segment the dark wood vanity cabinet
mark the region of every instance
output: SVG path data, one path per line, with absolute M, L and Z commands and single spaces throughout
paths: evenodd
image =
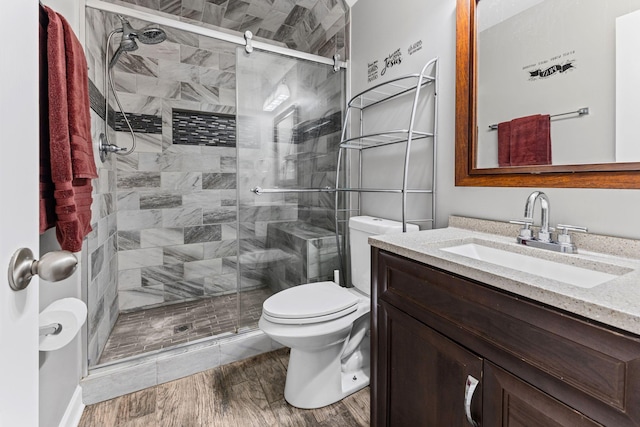
M 427 265 L 374 248 L 372 267 L 372 382 L 372 426 L 410 426 L 441 427 L 472 426 L 472 421 L 483 427 L 584 426 L 640 426 L 640 337 L 604 326 Z M 480 381 L 472 395 L 467 383 L 470 379 Z

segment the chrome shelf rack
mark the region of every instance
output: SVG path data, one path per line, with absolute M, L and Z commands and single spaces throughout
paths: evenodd
M 436 161 L 438 106 L 438 59 L 434 58 L 424 65 L 420 73 L 407 75 L 387 81 L 372 87 L 351 98 L 347 104 L 337 162 L 335 186 L 318 188 L 264 188 L 256 187 L 250 190 L 257 195 L 272 193 L 307 193 L 326 192 L 335 194 L 335 220 L 336 238 L 340 262 L 341 277 L 346 278 L 341 246 L 348 247 L 348 233 L 345 233 L 346 240 L 340 238 L 340 226 L 348 222 L 349 217 L 360 214 L 361 201 L 360 193 L 384 193 L 399 194 L 401 198 L 401 210 L 403 230 L 405 233 L 407 222 L 418 223 L 431 223 L 431 228 L 435 228 L 436 206 Z M 393 144 L 404 144 L 404 165 L 402 171 L 402 185 L 398 188 L 367 188 L 362 186 L 362 155 L 364 151 Z M 412 102 L 408 128 L 400 129 L 390 129 L 383 132 L 363 133 L 366 111 L 383 105 L 393 100 L 402 103 L 405 99 Z M 431 168 L 431 187 L 422 189 L 408 188 L 408 180 L 412 143 L 416 140 L 430 145 L 432 159 Z M 407 218 L 407 198 L 408 194 L 423 194 L 431 200 L 431 218 Z M 350 185 L 348 170 L 341 171 L 341 164 L 351 165 L 356 163 L 347 155 L 348 151 L 358 153 L 357 185 Z M 432 93 L 433 100 L 422 107 L 420 102 L 424 87 L 433 85 Z M 430 114 L 431 129 L 415 129 L 417 118 L 425 118 L 425 114 Z M 353 111 L 359 112 L 359 135 L 348 136 L 352 127 Z M 348 199 L 341 208 L 340 196 L 349 193 L 358 194 L 357 208 Z
M 372 193 L 395 193 L 401 195 L 401 211 L 403 228 L 405 232 L 407 222 L 429 222 L 435 228 L 436 204 L 436 163 L 437 131 L 437 99 L 438 59 L 434 58 L 423 67 L 420 73 L 407 75 L 390 80 L 372 87 L 354 96 L 347 104 L 341 140 L 339 148 L 335 185 L 336 207 L 339 206 L 339 197 L 341 192 Z M 366 188 L 362 186 L 362 151 L 394 144 L 404 144 L 404 166 L 402 172 L 403 179 L 401 188 Z M 366 112 L 369 108 L 381 106 L 393 100 L 400 102 L 405 99 L 412 102 L 408 128 L 404 129 L 390 129 L 382 132 L 368 133 L 363 132 Z M 408 181 L 412 142 L 430 143 L 432 152 L 431 179 L 431 188 L 421 189 L 408 189 Z M 407 219 L 407 194 L 424 194 L 431 199 L 431 217 L 424 219 Z M 340 169 L 347 152 L 354 150 L 359 156 L 357 163 L 359 167 L 356 185 L 346 185 L 347 177 Z M 433 102 L 426 104 L 431 107 L 421 106 L 420 101 L 422 90 L 429 85 L 433 85 Z M 421 118 L 425 114 L 432 114 L 431 123 L 432 129 L 415 129 L 417 118 Z M 341 219 L 337 208 L 335 219 L 337 231 L 340 224 L 348 219 Z M 359 135 L 347 137 L 349 131 L 357 128 Z M 348 212 L 359 212 L 360 200 L 358 200 L 358 209 L 349 209 Z M 351 123 L 359 112 L 359 123 Z M 351 165 L 357 161 L 347 161 Z

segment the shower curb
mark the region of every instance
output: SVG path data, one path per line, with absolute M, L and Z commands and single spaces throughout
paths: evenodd
M 85 405 L 97 403 L 200 372 L 260 354 L 272 351 L 282 347 L 279 343 L 274 341 L 259 330 L 253 330 L 207 340 L 153 355 L 123 361 L 94 369 L 80 383 L 82 390 L 82 400 Z

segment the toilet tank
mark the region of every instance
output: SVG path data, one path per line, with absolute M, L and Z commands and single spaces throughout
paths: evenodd
M 350 242 L 351 270 L 352 284 L 365 294 L 370 295 L 371 291 L 371 277 L 370 273 L 371 263 L 371 258 L 370 247 L 368 243 L 368 237 L 371 236 L 396 233 L 402 233 L 402 223 L 395 221 L 368 216 L 358 216 L 350 218 L 349 222 Z M 407 224 L 407 231 L 418 231 L 419 227 L 414 224 Z

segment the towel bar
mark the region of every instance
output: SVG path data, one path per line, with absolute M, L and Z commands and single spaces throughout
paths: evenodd
M 552 115 L 549 117 L 552 118 L 567 115 L 576 114 L 579 116 L 588 115 L 589 113 L 589 107 L 584 107 L 574 111 Z M 497 130 L 498 128 L 498 124 L 492 124 L 488 126 L 490 131 L 491 130 Z

